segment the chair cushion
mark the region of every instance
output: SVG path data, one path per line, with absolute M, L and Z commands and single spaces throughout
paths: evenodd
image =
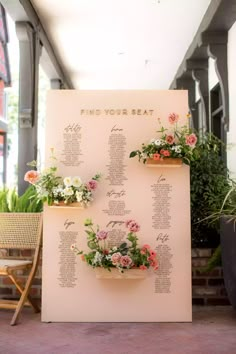
M 4 272 L 9 268 L 20 267 L 24 267 L 24 266 L 32 264 L 32 261 L 27 260 L 23 260 L 5 259 L 0 259 L 0 272 Z

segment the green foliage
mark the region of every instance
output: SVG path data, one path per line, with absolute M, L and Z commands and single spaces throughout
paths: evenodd
M 227 194 L 230 188 L 230 182 L 228 176 L 228 170 L 220 155 L 222 144 L 220 140 L 211 134 L 207 134 L 199 144 L 198 142 L 197 150 L 199 158 L 191 162 L 191 211 L 192 233 L 192 247 L 216 247 L 219 243 L 219 218 L 214 219 L 209 216 L 220 210 L 226 194 Z
M 220 265 L 221 265 L 221 246 L 219 245 L 215 250 L 212 256 L 209 260 L 207 266 L 199 270 L 203 273 L 209 272 L 216 267 Z
M 219 217 L 219 218 L 223 215 L 228 215 L 229 217 L 229 222 L 230 220 L 234 221 L 235 224 L 236 220 L 236 182 L 232 180 L 232 184 L 230 189 L 226 195 L 223 202 L 220 210 L 218 214 L 217 212 L 217 217 Z
M 18 195 L 15 189 L 13 190 L 8 189 L 4 189 L 0 191 L 0 212 L 30 212 L 40 212 L 43 210 L 43 206 L 42 202 L 37 200 L 35 188 L 31 185 L 25 192 L 23 195 L 19 196 Z

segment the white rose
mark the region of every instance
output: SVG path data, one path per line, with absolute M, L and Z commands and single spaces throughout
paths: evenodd
M 63 192 L 65 196 L 70 196 L 74 194 L 72 193 L 74 193 L 72 188 L 70 187 L 66 187 L 68 188 L 65 188 Z
M 72 181 L 72 185 L 75 187 L 80 187 L 82 185 L 82 181 L 80 177 L 76 176 L 74 177 L 73 177 Z
M 71 177 L 65 177 L 63 183 L 64 181 L 64 183 L 66 187 L 70 187 L 72 184 L 72 182 Z

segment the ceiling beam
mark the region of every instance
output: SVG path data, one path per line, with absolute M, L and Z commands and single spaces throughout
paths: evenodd
M 40 40 L 48 55 L 54 67 L 58 77 L 50 77 L 50 79 L 54 79 L 58 78 L 62 81 L 64 88 L 69 89 L 73 89 L 74 87 L 70 78 L 68 74 L 63 66 L 63 64 L 59 58 L 60 58 L 59 54 L 53 46 L 47 34 L 44 29 L 42 24 L 34 8 L 29 0 L 1 0 L 2 5 L 4 6 L 6 10 L 16 23 L 16 21 L 26 21 L 30 22 L 35 31 L 38 35 Z
M 176 80 L 180 77 L 185 76 L 186 70 L 186 63 L 188 59 L 204 59 L 208 58 L 206 48 L 201 47 L 203 40 L 202 33 L 206 31 L 221 31 L 223 27 L 222 22 L 224 23 L 224 27 L 228 27 L 228 29 L 232 26 L 236 19 L 236 10 L 233 5 L 236 4 L 236 0 L 212 0 L 202 20 L 197 32 L 182 61 L 170 86 L 170 89 L 176 89 Z

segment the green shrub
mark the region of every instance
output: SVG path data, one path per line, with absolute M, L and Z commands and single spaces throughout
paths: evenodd
M 191 162 L 191 201 L 192 247 L 211 247 L 216 248 L 219 244 L 219 220 L 207 219 L 206 218 L 220 209 L 226 195 L 230 188 L 230 182 L 228 176 L 228 171 L 226 165 L 220 156 L 220 152 L 222 148 L 222 142 L 217 138 L 211 134 L 207 134 L 198 145 L 198 152 L 199 158 Z
M 37 200 L 36 195 L 35 188 L 34 186 L 30 186 L 24 193 L 23 195 L 19 196 L 18 195 L 15 189 L 11 190 L 6 188 L 2 190 L 0 190 L 0 212 L 40 212 L 44 209 L 43 208 L 42 202 Z

